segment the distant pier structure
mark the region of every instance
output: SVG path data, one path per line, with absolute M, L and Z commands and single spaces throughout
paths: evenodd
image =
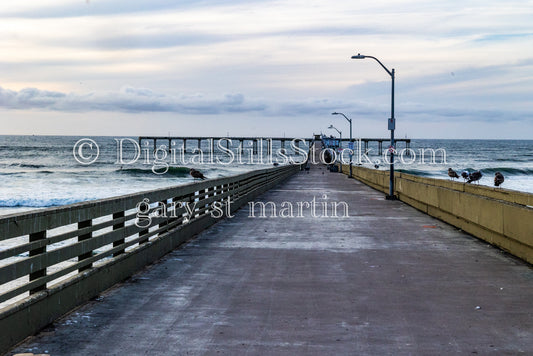
M 390 144 L 390 138 L 362 138 L 360 139 L 361 141 L 365 152 L 368 150 L 369 142 L 377 142 L 378 144 L 378 152 L 382 152 L 383 150 L 383 143 L 384 141 L 387 145 Z M 395 143 L 404 142 L 406 150 L 410 150 L 411 139 L 407 138 L 395 138 Z M 344 139 L 341 141 L 345 142 L 349 142 L 349 139 Z
M 169 150 L 176 145 L 176 142 L 181 142 L 184 148 L 187 149 L 187 141 L 197 141 L 197 149 L 201 149 L 203 141 L 207 142 L 209 149 L 214 153 L 215 146 L 224 145 L 228 150 L 235 146 L 235 142 L 238 142 L 237 148 L 241 151 L 246 148 L 252 148 L 254 154 L 258 154 L 263 149 L 262 146 L 266 143 L 266 153 L 271 154 L 273 150 L 273 143 L 279 141 L 281 149 L 287 149 L 294 141 L 294 146 L 299 149 L 300 145 L 307 145 L 314 139 L 310 138 L 276 137 L 202 137 L 180 136 L 139 136 L 138 141 L 140 147 L 146 141 L 153 142 L 153 148 L 157 147 L 158 142 L 163 141 L 166 143 Z
M 252 148 L 254 154 L 258 154 L 259 148 L 266 143 L 266 153 L 271 155 L 273 148 L 273 142 L 280 142 L 281 149 L 285 149 L 291 147 L 291 143 L 294 142 L 294 146 L 298 147 L 302 144 L 307 146 L 314 138 L 276 137 L 205 137 L 183 136 L 139 136 L 138 141 L 140 147 L 146 141 L 153 143 L 153 149 L 157 147 L 158 142 L 162 141 L 166 143 L 169 150 L 176 145 L 176 142 L 181 142 L 186 150 L 187 145 L 187 141 L 197 141 L 197 149 L 201 149 L 203 140 L 206 142 L 213 153 L 215 145 L 224 144 L 226 149 L 230 149 L 230 142 L 234 148 L 237 141 L 238 143 L 237 148 L 241 151 L 246 148 Z M 383 151 L 383 142 L 387 143 L 391 140 L 387 138 L 357 138 L 352 140 L 355 142 L 361 141 L 364 151 L 367 152 L 370 142 L 378 142 L 378 152 Z M 395 143 L 404 142 L 406 149 L 410 149 L 411 138 L 399 138 L 395 139 Z M 321 135 L 313 135 L 316 140 L 321 140 Z M 349 138 L 343 138 L 341 142 L 349 142 Z
M 390 138 L 355 138 L 351 140 L 354 141 L 354 149 L 357 149 L 356 145 L 360 140 L 362 145 L 361 149 L 365 152 L 369 149 L 369 143 L 374 142 L 378 142 L 378 150 L 380 153 L 383 149 L 383 142 L 390 143 Z M 328 143 L 334 142 L 334 146 L 338 146 L 341 141 L 349 143 L 351 139 L 347 138 L 339 139 L 335 137 L 323 135 L 315 135 L 315 140 L 322 140 L 324 145 L 328 147 Z M 397 138 L 394 143 L 404 142 L 406 150 L 410 150 L 411 139 L 407 138 Z M 344 145 L 343 145 L 343 147 L 349 147 Z

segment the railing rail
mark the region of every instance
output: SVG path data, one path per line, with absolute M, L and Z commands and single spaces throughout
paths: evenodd
M 184 185 L 58 207 L 11 215 L 0 218 L 0 244 L 5 245 L 0 252 L 0 303 L 22 295 L 34 294 L 47 289 L 50 284 L 69 274 L 79 274 L 92 267 L 96 263 L 104 263 L 162 236 L 168 232 L 182 227 L 206 216 L 212 216 L 215 209 L 226 210 L 229 203 L 246 200 L 248 196 L 268 185 L 278 182 L 299 170 L 299 165 L 289 165 L 244 173 L 239 175 L 191 183 Z M 142 211 L 139 204 L 144 204 L 143 208 L 151 207 Z

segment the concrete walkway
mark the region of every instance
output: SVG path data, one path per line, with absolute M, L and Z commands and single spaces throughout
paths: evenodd
M 300 173 L 256 200 L 275 202 L 277 209 L 289 207 L 283 201 L 292 202 L 294 218 L 251 218 L 249 208 L 241 209 L 234 218 L 221 221 L 182 248 L 171 253 L 159 262 L 59 321 L 12 352 L 46 353 L 52 355 L 423 355 L 502 355 L 533 354 L 533 268 L 471 237 L 400 202 L 385 201 L 383 195 L 346 176 L 313 165 L 310 174 Z M 298 217 L 298 202 L 311 202 L 314 197 L 317 204 L 315 215 L 323 215 L 321 202 L 347 202 L 350 217 L 343 217 L 340 205 L 336 217 L 313 217 L 306 204 L 301 204 L 303 217 Z M 332 215 L 331 204 L 327 215 Z

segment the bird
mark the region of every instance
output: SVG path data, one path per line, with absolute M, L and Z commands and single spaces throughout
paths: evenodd
M 448 175 L 451 179 L 458 178 L 459 178 L 459 176 L 452 168 L 448 168 Z
M 501 185 L 504 181 L 504 176 L 498 171 L 499 172 L 495 172 L 494 183 L 495 186 L 497 187 Z
M 468 171 L 464 170 L 465 171 L 462 171 L 461 175 L 463 178 L 465 182 L 468 178 L 469 180 L 469 177 L 470 173 Z
M 194 178 L 198 178 L 203 180 L 207 178 L 199 171 L 192 168 L 191 168 L 190 171 L 190 175 Z
M 277 167 L 278 165 L 279 167 L 279 163 L 277 162 L 273 162 L 273 166 Z
M 479 181 L 481 179 L 482 175 L 481 171 L 475 171 L 471 173 L 470 172 L 469 177 L 467 183 L 470 183 L 475 181 Z

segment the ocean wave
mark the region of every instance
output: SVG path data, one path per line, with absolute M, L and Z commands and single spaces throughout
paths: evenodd
M 418 170 L 410 169 L 397 169 L 396 171 L 398 172 L 415 175 L 417 176 L 428 177 L 433 177 L 435 174 L 431 172 Z
M 13 208 L 14 207 L 23 207 L 42 208 L 59 206 L 71 204 L 89 200 L 93 199 L 71 198 L 11 198 L 9 199 L 0 199 L 0 207 L 4 208 L 7 207 Z
M 473 172 L 479 170 L 485 175 L 494 175 L 495 172 L 499 172 L 506 176 L 529 176 L 533 175 L 533 168 L 520 168 L 502 167 L 480 168 L 476 168 L 468 167 L 466 168 L 454 169 L 458 174 L 463 171 Z M 396 171 L 419 176 L 432 177 L 441 174 L 447 176 L 447 170 L 437 171 L 427 171 L 411 169 L 398 169 Z
M 46 174 L 44 175 L 53 174 L 57 172 L 46 170 L 31 171 L 27 170 L 22 170 L 20 171 L 14 171 L 0 172 L 0 176 L 3 175 L 19 175 L 28 174 L 32 175 L 37 174 Z
M 465 171 L 471 172 L 479 170 L 485 175 L 494 175 L 495 172 L 499 172 L 505 175 L 514 176 L 526 176 L 533 175 L 533 169 L 524 167 L 520 168 L 504 167 L 500 167 L 476 168 L 468 167 L 454 170 L 458 173 Z M 447 171 L 441 171 L 447 174 Z
M 37 169 L 46 167 L 45 165 L 37 164 L 18 163 L 13 163 L 8 165 L 10 167 L 24 168 L 28 168 Z
M 497 162 L 504 162 L 517 163 L 528 162 L 531 160 L 527 157 L 533 157 L 533 155 L 523 155 L 520 157 L 510 157 L 498 158 L 492 159 L 492 161 Z
M 533 175 L 533 169 L 531 168 L 520 168 L 502 167 L 498 167 L 496 168 L 488 168 L 480 169 L 482 173 L 488 173 L 493 174 L 498 171 L 505 175 Z
M 115 172 L 136 176 L 153 175 L 155 174 L 150 167 L 145 169 L 141 168 L 125 168 L 123 169 L 119 169 Z M 168 171 L 163 175 L 169 175 L 179 177 L 188 177 L 189 175 L 190 168 L 184 167 L 168 167 Z M 160 168 L 156 169 L 155 168 L 156 172 L 160 172 L 164 171 L 164 167 Z

